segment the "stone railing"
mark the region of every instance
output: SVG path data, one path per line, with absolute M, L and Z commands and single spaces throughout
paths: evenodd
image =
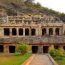
M 0 43 L 20 43 L 24 42 L 25 43 L 33 44 L 36 43 L 34 44 L 41 43 L 43 44 L 44 43 L 49 43 L 50 44 L 55 43 L 59 44 L 62 43 L 60 44 L 65 43 L 65 36 L 46 36 L 40 37 L 42 36 L 36 37 L 28 36 L 30 37 L 16 37 L 4 38 L 0 38 Z

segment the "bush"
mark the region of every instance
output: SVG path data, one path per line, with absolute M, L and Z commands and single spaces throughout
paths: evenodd
M 49 53 L 50 51 L 51 56 L 55 57 L 56 51 L 54 48 L 54 46 L 53 44 L 50 48 Z
M 59 60 L 63 58 L 62 57 L 64 56 L 64 51 L 61 49 L 51 49 L 50 52 L 51 56 Z
M 60 48 L 58 49 L 59 55 L 60 56 L 64 56 L 64 50 Z
M 55 57 L 56 56 L 56 52 L 58 52 L 54 49 L 51 49 L 50 52 L 51 56 Z
M 23 54 L 28 52 L 29 45 L 25 44 L 19 44 L 17 47 L 17 52 L 19 52 Z

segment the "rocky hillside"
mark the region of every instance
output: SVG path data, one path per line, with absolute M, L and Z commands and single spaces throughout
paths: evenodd
M 57 12 L 53 10 L 49 9 L 45 7 L 43 7 L 38 3 L 36 4 L 31 1 L 33 0 L 1 0 L 3 1 L 0 0 L 0 6 L 5 8 L 7 11 L 8 15 L 16 15 L 17 13 L 17 11 L 25 13 L 41 13 L 39 12 L 46 14 L 46 15 L 50 15 L 58 17 L 63 21 L 65 22 L 65 14 L 63 13 Z

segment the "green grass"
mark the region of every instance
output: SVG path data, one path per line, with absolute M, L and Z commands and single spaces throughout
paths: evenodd
M 0 65 L 20 65 L 32 55 L 30 54 L 23 54 L 25 55 L 21 55 L 9 56 L 4 57 L 6 56 L 0 56 Z

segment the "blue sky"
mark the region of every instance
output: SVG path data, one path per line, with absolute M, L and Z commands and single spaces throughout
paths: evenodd
M 49 8 L 57 11 L 65 13 L 65 0 L 35 0 L 35 2 L 39 2 L 41 5 Z

